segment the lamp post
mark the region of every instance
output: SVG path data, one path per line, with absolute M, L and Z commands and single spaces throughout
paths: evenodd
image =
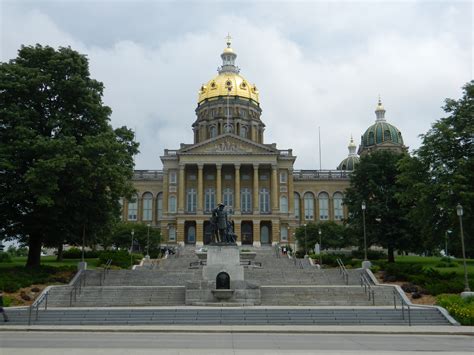
M 320 228 L 319 228 L 318 232 L 319 236 L 319 263 L 322 268 L 322 232 Z
M 365 215 L 366 205 L 365 201 L 362 201 L 361 206 L 363 217 L 363 227 L 364 247 L 364 260 L 362 263 L 362 267 L 365 268 L 370 268 L 371 264 L 368 260 L 367 255 L 367 245 L 366 230 Z
M 148 222 L 147 227 L 147 241 L 146 254 L 146 258 L 148 259 L 150 258 L 149 251 L 149 239 L 150 229 L 150 225 Z
M 132 257 L 133 250 L 134 234 L 134 229 L 132 229 L 131 234 L 131 240 L 130 257 L 130 265 L 132 269 L 133 263 L 133 255 Z
M 448 242 L 449 236 L 452 232 L 451 230 L 447 230 L 445 233 L 445 255 L 448 257 L 449 256 L 448 251 Z
M 460 229 L 461 240 L 462 252 L 463 261 L 464 273 L 464 281 L 465 285 L 464 292 L 467 295 L 471 295 L 471 291 L 469 285 L 467 270 L 466 262 L 465 249 L 464 242 L 463 227 L 462 223 L 463 209 L 462 205 L 458 203 L 456 207 L 456 211 L 458 216 L 459 216 Z
M 308 257 L 307 252 L 307 228 L 306 230 L 307 224 L 304 224 L 305 232 L 305 238 L 304 249 L 305 253 L 304 257 L 306 258 Z

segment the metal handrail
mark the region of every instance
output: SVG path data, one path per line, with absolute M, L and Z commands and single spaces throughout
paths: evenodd
M 394 308 L 396 311 L 397 307 L 396 302 L 397 294 L 400 301 L 401 308 L 402 314 L 402 319 L 405 320 L 405 306 L 407 307 L 408 321 L 408 325 L 411 326 L 411 306 L 399 293 L 394 287 L 393 291 L 394 303 Z
M 372 301 L 372 305 L 375 306 L 375 292 L 369 280 L 365 274 L 363 273 L 361 273 L 360 277 L 361 287 L 364 287 L 364 291 L 367 295 L 368 293 L 368 300 L 371 301 Z
M 29 308 L 28 317 L 28 325 L 31 325 L 31 320 L 34 307 L 35 309 L 36 307 L 35 317 L 35 321 L 37 321 L 39 317 L 39 310 L 40 306 L 44 301 L 44 311 L 46 311 L 48 306 L 48 300 L 49 290 L 46 290 L 45 292 L 40 295 L 41 296 L 31 304 Z
M 349 275 L 347 270 L 342 260 L 343 259 L 337 258 L 336 260 L 338 264 L 340 273 L 342 277 L 346 284 L 347 286 L 349 283 Z
M 80 270 L 79 275 L 71 286 L 72 286 L 72 288 L 70 292 L 70 306 L 72 306 L 73 302 L 73 298 L 75 303 L 77 300 L 77 293 L 81 294 L 82 290 L 82 287 L 84 287 L 86 282 L 86 274 L 85 270 Z
M 108 259 L 104 267 L 100 276 L 100 286 L 102 286 L 105 281 L 106 274 L 108 274 L 108 272 L 110 269 L 112 263 L 112 259 Z M 85 287 L 85 282 L 84 285 Z

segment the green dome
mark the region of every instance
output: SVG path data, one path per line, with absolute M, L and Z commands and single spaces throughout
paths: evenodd
M 346 158 L 338 165 L 337 170 L 347 170 L 352 171 L 359 162 L 359 160 L 360 160 L 358 156 L 350 156 Z
M 403 145 L 403 139 L 400 131 L 394 126 L 385 121 L 378 121 L 369 127 L 366 131 L 361 138 L 362 147 L 369 147 L 380 144 L 385 143 L 390 143 L 394 144 Z

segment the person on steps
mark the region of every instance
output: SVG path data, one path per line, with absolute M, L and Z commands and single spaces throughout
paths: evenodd
M 5 311 L 4 306 L 3 296 L 3 292 L 4 291 L 0 290 L 0 313 L 2 313 L 4 320 L 4 322 L 8 322 L 9 320 L 9 319 Z

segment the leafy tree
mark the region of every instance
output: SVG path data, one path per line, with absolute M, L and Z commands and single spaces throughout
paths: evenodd
M 322 249 L 327 249 L 332 248 L 336 249 L 351 245 L 350 239 L 350 234 L 345 226 L 336 223 L 332 221 L 326 221 L 328 222 L 310 223 L 305 226 L 301 226 L 296 229 L 295 236 L 300 246 L 306 251 L 313 250 L 316 243 L 319 243 L 319 230 L 321 230 L 321 241 Z
M 397 172 L 397 163 L 405 155 L 386 151 L 376 151 L 362 157 L 351 176 L 350 185 L 346 192 L 345 201 L 349 211 L 349 217 L 347 221 L 359 236 L 359 246 L 363 248 L 363 213 L 361 207 L 363 200 L 366 204 L 365 219 L 367 242 L 367 247 L 376 244 L 388 249 L 388 261 L 393 263 L 395 249 L 407 250 L 410 244 L 405 211 L 401 208 L 396 196 L 400 188 L 396 183 Z
M 138 144 L 133 141 L 133 133 L 125 127 L 114 130 L 110 124 L 111 109 L 102 103 L 103 84 L 90 78 L 87 57 L 69 48 L 56 49 L 46 46 L 37 45 L 21 48 L 16 59 L 0 65 L 0 237 L 11 239 L 16 238 L 29 245 L 27 266 L 39 266 L 42 244 L 58 245 L 64 242 L 79 243 L 85 231 L 90 238 L 110 228 L 120 210 L 119 197 L 130 195 L 132 190 L 131 179 L 133 172 L 133 155 L 138 152 Z
M 412 228 L 419 228 L 426 246 L 434 249 L 440 245 L 444 239 L 448 230 L 453 230 L 451 245 L 459 257 L 460 253 L 460 238 L 455 236 L 459 236 L 459 222 L 456 213 L 456 204 L 461 203 L 464 210 L 464 221 L 466 253 L 474 257 L 474 219 L 472 214 L 474 210 L 474 80 L 464 86 L 463 98 L 457 100 L 447 99 L 443 110 L 450 115 L 435 122 L 427 133 L 421 136 L 423 143 L 412 158 L 407 157 L 400 162 L 400 174 L 397 182 L 402 188 L 398 195 L 400 202 L 410 210 L 408 216 L 411 222 Z
M 122 249 L 130 249 L 132 232 L 133 230 L 134 244 L 133 251 L 139 251 L 145 253 L 148 242 L 149 244 L 149 251 L 150 255 L 156 254 L 160 246 L 161 234 L 158 228 L 149 227 L 145 224 L 141 223 L 119 222 L 112 231 L 110 243 L 115 247 Z

